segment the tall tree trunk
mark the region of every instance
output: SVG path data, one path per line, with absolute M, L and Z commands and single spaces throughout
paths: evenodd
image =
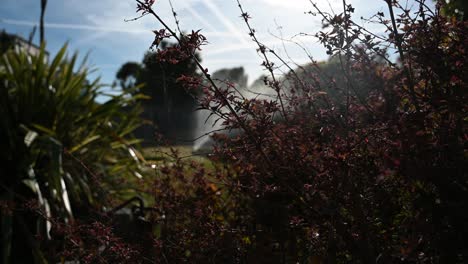
M 47 0 L 41 0 L 41 6 L 40 23 L 40 43 L 41 45 L 44 41 L 44 19 L 45 11 L 47 3 Z

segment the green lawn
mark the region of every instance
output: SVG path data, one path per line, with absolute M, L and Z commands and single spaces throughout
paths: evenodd
M 190 146 L 186 146 L 180 145 L 178 146 L 150 147 L 142 149 L 142 154 L 147 162 L 148 166 L 162 164 L 160 163 L 175 161 L 176 157 L 181 159 L 184 161 L 195 161 L 203 165 L 207 168 L 213 168 L 212 162 L 206 155 L 202 155 L 193 153 L 193 148 Z

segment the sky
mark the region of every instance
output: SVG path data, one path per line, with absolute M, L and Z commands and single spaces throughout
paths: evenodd
M 89 52 L 89 65 L 97 69 L 95 75 L 101 76 L 103 82 L 110 84 L 115 79 L 115 75 L 120 66 L 127 61 L 141 62 L 144 54 L 149 48 L 154 36 L 151 30 L 163 28 L 152 16 L 146 16 L 136 21 L 128 22 L 124 21 L 137 16 L 135 0 L 49 0 L 45 17 L 47 49 L 52 56 L 68 41 L 70 52 L 77 51 L 83 56 Z M 255 44 L 250 39 L 247 28 L 240 16 L 240 11 L 235 0 L 171 0 L 180 20 L 182 31 L 200 30 L 207 38 L 209 43 L 201 50 L 202 64 L 212 72 L 219 69 L 243 66 L 249 76 L 250 83 L 265 72 L 260 65 L 263 60 L 257 53 Z M 316 34 L 321 28 L 321 19 L 306 13 L 313 9 L 310 0 L 241 0 L 245 10 L 252 18 L 250 22 L 257 32 L 259 40 L 274 50 L 287 61 L 303 64 L 310 61 L 303 49 L 294 43 L 300 43 L 315 60 L 324 60 L 328 57 L 316 38 L 298 35 L 302 33 Z M 40 0 L 0 0 L 0 28 L 28 39 L 33 26 L 38 24 L 40 11 Z M 348 0 L 356 9 L 354 16 L 359 23 L 361 16 L 367 17 L 379 11 L 386 12 L 384 0 Z M 157 0 L 152 8 L 174 29 L 175 25 L 168 0 Z M 342 10 L 342 0 L 314 0 L 324 11 Z M 38 32 L 33 42 L 38 43 Z

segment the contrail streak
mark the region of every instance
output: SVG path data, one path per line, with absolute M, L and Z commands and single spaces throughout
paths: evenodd
M 238 38 L 240 42 L 241 42 L 245 45 L 250 42 L 246 41 L 244 37 L 244 36 L 236 27 L 231 21 L 224 16 L 219 8 L 210 0 L 206 0 L 202 2 L 214 15 L 215 15 L 218 20 L 220 20 L 229 31 Z
M 103 27 L 88 25 L 77 24 L 59 23 L 45 23 L 45 26 L 49 28 L 63 29 L 86 30 L 99 31 L 112 32 L 135 33 L 139 33 L 151 31 L 148 29 L 125 29 L 119 28 Z M 37 26 L 38 23 L 30 21 L 21 20 L 5 19 L 0 19 L 0 23 L 3 23 L 12 25 L 23 26 Z
M 85 30 L 106 32 L 113 33 L 111 32 L 128 33 L 133 33 L 131 34 L 140 33 L 147 33 L 152 31 L 152 29 L 133 29 L 119 28 L 105 27 L 89 25 L 78 24 L 60 23 L 47 23 L 46 21 L 45 26 L 48 28 L 62 29 L 81 30 Z M 21 26 L 30 26 L 30 27 L 39 25 L 38 23 L 30 21 L 22 20 L 6 19 L 0 18 L 0 23 L 8 24 L 12 25 Z M 205 32 L 204 35 L 209 36 L 232 37 L 236 37 L 231 34 L 224 32 Z
M 194 9 L 192 5 L 183 0 L 184 1 L 181 1 L 182 6 L 182 10 L 187 10 L 190 14 L 192 16 L 197 20 L 205 27 L 209 30 L 214 32 L 216 31 L 214 27 L 203 17 L 197 13 Z M 183 21 L 184 20 L 180 21 L 183 22 Z

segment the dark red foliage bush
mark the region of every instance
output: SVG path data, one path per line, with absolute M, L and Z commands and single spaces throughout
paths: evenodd
M 353 7 L 344 3 L 343 13 L 327 14 L 317 8 L 313 13 L 323 17 L 324 29 L 317 36 L 337 63 L 340 75 L 328 77 L 322 65 L 314 62 L 279 78 L 268 56 L 279 57 L 257 39 L 249 23 L 250 17 L 239 5 L 253 41 L 259 45 L 258 52 L 265 57 L 264 65 L 271 74 L 264 82 L 275 92 L 271 99 L 247 99 L 233 86 L 219 86 L 211 78 L 207 70 L 197 63 L 205 78 L 182 76 L 178 79 L 189 88 L 204 91 L 199 105 L 217 116 L 227 129 L 243 131 L 232 137 L 218 133 L 212 159 L 216 168 L 208 170 L 197 164 L 187 164 L 180 160 L 157 169 L 153 185 L 145 188 L 144 193 L 154 198 L 154 205 L 145 215 L 152 227 L 152 253 L 148 256 L 138 256 L 136 262 L 152 261 L 165 263 L 465 263 L 468 259 L 468 184 L 466 159 L 468 110 L 467 85 L 468 67 L 467 63 L 468 31 L 466 22 L 446 18 L 440 14 L 440 4 L 433 10 L 427 7 L 424 1 L 415 1 L 417 8 L 408 11 L 396 1 L 388 1 L 388 14 L 379 13 L 372 18 L 386 29 L 385 35 L 375 35 L 352 20 Z M 195 59 L 195 52 L 205 40 L 198 31 L 180 39 L 168 26 L 165 30 L 181 44 L 177 49 L 161 52 L 160 59 L 174 60 L 174 54 Z M 161 19 L 151 8 L 151 3 L 139 3 L 138 9 Z M 389 50 L 398 52 L 398 61 L 388 57 Z

